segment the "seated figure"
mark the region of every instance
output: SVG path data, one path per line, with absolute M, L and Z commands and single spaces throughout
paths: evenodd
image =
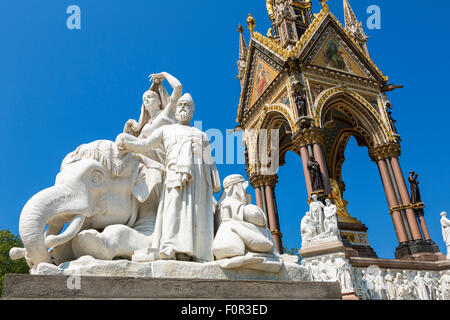
M 250 203 L 249 199 L 250 195 L 245 191 L 249 183 L 240 175 L 230 175 L 223 182 L 223 192 L 216 208 L 216 232 L 212 248 L 216 260 L 222 260 L 219 265 L 224 268 L 250 267 L 272 272 L 278 272 L 281 267 L 281 262 L 274 253 L 274 247 L 271 237 L 271 233 L 267 226 L 267 222 L 264 212 L 258 207 Z

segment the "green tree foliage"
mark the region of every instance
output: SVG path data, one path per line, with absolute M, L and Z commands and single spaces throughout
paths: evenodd
M 3 283 L 5 275 L 14 273 L 17 274 L 26 274 L 29 272 L 29 268 L 24 259 L 17 260 L 15 261 L 9 258 L 9 253 L 10 249 L 14 247 L 24 247 L 19 237 L 13 234 L 8 230 L 0 230 L 0 297 L 3 289 Z

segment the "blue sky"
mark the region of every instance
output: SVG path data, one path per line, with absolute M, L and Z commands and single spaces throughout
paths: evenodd
M 256 30 L 265 35 L 269 25 L 264 0 L 240 1 L 197 1 L 39 0 L 5 0 L 0 3 L 0 36 L 2 43 L 0 54 L 0 135 L 3 139 L 0 144 L 2 176 L 0 180 L 0 228 L 8 228 L 17 234 L 20 211 L 27 200 L 37 192 L 52 185 L 63 158 L 81 144 L 100 139 L 114 139 L 128 119 L 139 117 L 142 94 L 148 88 L 147 75 L 166 70 L 180 79 L 186 92 L 191 92 L 196 103 L 195 119 L 203 121 L 203 129 L 216 128 L 223 131 L 234 128 L 240 89 L 236 67 L 238 51 L 238 23 L 244 24 L 249 12 L 256 18 Z M 449 72 L 447 14 L 450 4 L 444 1 L 437 7 L 423 6 L 423 1 L 352 0 L 351 4 L 360 21 L 367 21 L 366 8 L 373 4 L 380 5 L 382 15 L 381 30 L 366 30 L 370 38 L 368 44 L 371 56 L 380 69 L 396 84 L 403 84 L 405 88 L 389 93 L 398 130 L 403 137 L 401 163 L 405 175 L 412 169 L 420 173 L 422 196 L 427 206 L 426 217 L 431 236 L 445 253 L 440 226 L 440 212 L 450 208 L 448 192 L 450 188 L 449 150 L 447 81 Z M 347 147 L 343 175 L 347 188 L 344 198 L 349 201 L 349 212 L 369 227 L 369 241 L 380 257 L 392 259 L 397 242 L 376 165 L 370 161 L 366 148 L 359 148 L 353 139 Z M 280 221 L 286 248 L 300 248 L 300 221 L 306 210 L 306 191 L 300 158 L 291 152 L 287 157 L 287 165 L 279 170 L 279 183 L 276 190 Z M 66 27 L 66 9 L 71 3 L 81 7 L 82 29 L 70 31 Z M 230 173 L 244 173 L 244 165 L 219 165 L 222 180 Z M 342 0 L 329 0 L 329 6 L 338 19 L 343 22 Z M 320 5 L 313 0 L 313 11 L 318 12 Z

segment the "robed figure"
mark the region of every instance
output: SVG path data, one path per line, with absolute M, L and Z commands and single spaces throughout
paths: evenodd
M 324 185 L 320 168 L 320 164 L 316 161 L 315 161 L 313 157 L 310 157 L 310 159 L 307 163 L 307 167 L 309 171 L 311 178 L 312 185 L 313 189 L 313 191 L 317 191 L 324 190 Z
M 421 203 L 422 201 L 419 188 L 418 174 L 413 171 L 411 171 L 408 179 L 410 183 L 411 193 L 411 201 L 413 204 L 417 203 Z
M 147 138 L 134 141 L 127 141 L 118 137 L 117 142 L 120 147 L 136 153 L 144 154 L 150 149 L 162 146 L 166 153 L 164 185 L 158 210 L 152 244 L 152 249 L 158 249 L 160 259 L 167 260 L 178 260 L 202 262 L 213 261 L 212 244 L 214 237 L 214 219 L 215 201 L 212 193 L 220 192 L 220 178 L 215 164 L 212 158 L 208 138 L 206 134 L 194 127 L 189 126 L 193 117 L 194 105 L 192 98 L 188 93 L 178 100 L 176 111 L 177 124 L 167 125 L 157 129 Z

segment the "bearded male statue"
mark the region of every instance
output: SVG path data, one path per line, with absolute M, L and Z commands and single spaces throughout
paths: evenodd
M 131 141 L 127 141 L 122 134 L 117 137 L 116 142 L 119 148 L 140 154 L 144 154 L 153 148 L 162 146 L 166 152 L 164 185 L 156 220 L 155 228 L 151 248 L 159 251 L 159 258 L 163 260 L 177 260 L 201 262 L 209 262 L 214 260 L 212 252 L 212 245 L 214 237 L 214 213 L 215 201 L 212 193 L 220 192 L 220 178 L 210 150 L 209 140 L 206 134 L 190 125 L 195 107 L 191 94 L 185 94 L 178 101 L 175 116 L 179 123 L 164 126 L 152 132 L 148 138 Z

